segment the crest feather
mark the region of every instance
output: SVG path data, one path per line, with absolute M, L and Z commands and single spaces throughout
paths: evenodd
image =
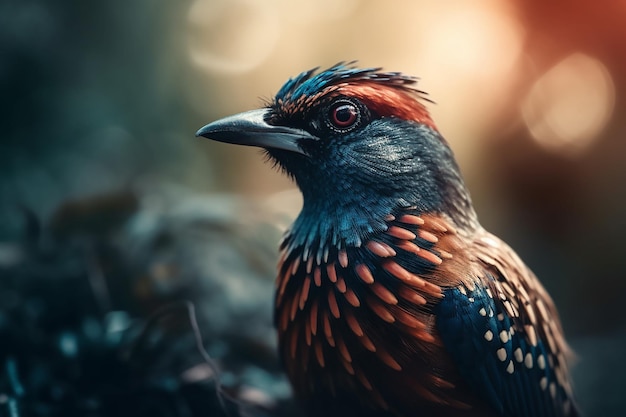
M 318 72 L 319 67 L 303 72 L 295 77 L 291 78 L 284 84 L 275 97 L 275 102 L 286 101 L 298 101 L 304 98 L 313 96 L 321 92 L 325 89 L 331 86 L 343 83 L 364 81 L 382 84 L 386 86 L 396 88 L 424 96 L 424 92 L 412 87 L 417 84 L 418 77 L 409 76 L 399 72 L 383 72 L 381 67 L 359 68 L 355 66 L 356 61 L 352 61 L 347 63 L 341 62 L 325 70 Z

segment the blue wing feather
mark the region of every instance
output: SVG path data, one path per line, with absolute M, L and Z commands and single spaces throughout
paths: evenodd
M 486 286 L 477 285 L 473 290 L 463 287 L 447 289 L 437 311 L 437 327 L 446 348 L 457 365 L 461 375 L 472 389 L 489 403 L 502 415 L 521 417 L 557 417 L 569 415 L 572 410 L 571 401 L 563 388 L 559 383 L 548 353 L 548 345 L 541 339 L 534 346 L 527 341 L 523 331 L 508 314 L 499 301 L 493 299 Z

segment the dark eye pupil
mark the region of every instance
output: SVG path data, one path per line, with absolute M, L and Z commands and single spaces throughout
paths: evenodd
M 338 122 L 345 123 L 349 122 L 352 118 L 354 118 L 356 114 L 355 110 L 352 106 L 346 105 L 342 106 L 340 106 L 336 111 L 336 118 Z
M 357 121 L 357 110 L 354 105 L 350 104 L 342 104 L 335 108 L 332 112 L 332 122 L 337 126 L 342 128 L 349 127 Z

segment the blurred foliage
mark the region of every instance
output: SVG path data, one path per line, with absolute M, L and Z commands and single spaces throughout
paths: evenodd
M 179 82 L 179 74 L 186 66 L 185 50 L 175 40 L 183 31 L 185 3 L 147 0 L 100 2 L 24 0 L 1 0 L 0 5 L 0 88 L 3 131 L 0 143 L 0 216 L 0 236 L 15 236 L 20 220 L 16 207 L 27 206 L 41 216 L 49 215 L 54 207 L 66 198 L 116 189 L 147 176 L 166 178 L 170 181 L 183 180 L 190 166 L 180 162 L 193 159 L 193 132 L 184 130 L 185 115 L 189 113 Z M 209 183 L 211 177 L 207 174 L 204 179 Z
M 280 232 L 269 224 L 243 222 L 239 219 L 249 211 L 242 202 L 225 197 L 198 198 L 173 189 L 160 189 L 153 195 L 132 195 L 127 192 L 67 204 L 61 207 L 50 224 L 30 228 L 31 233 L 21 242 L 0 246 L 0 351 L 0 415 L 21 416 L 199 416 L 214 415 L 243 416 L 282 415 L 290 409 L 290 389 L 278 363 L 271 317 L 273 284 L 270 278 L 275 264 L 271 242 L 277 242 Z M 69 215 L 80 222 L 66 222 Z M 136 202 L 129 209 L 128 200 Z

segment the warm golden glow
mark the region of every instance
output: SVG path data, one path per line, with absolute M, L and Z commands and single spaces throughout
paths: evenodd
M 615 101 L 613 81 L 607 69 L 600 61 L 581 53 L 576 53 L 567 57 L 546 72 L 536 81 L 522 105 L 522 114 L 529 130 L 536 142 L 547 150 L 570 156 L 579 155 L 591 145 L 610 119 L 613 111 Z
M 304 24 L 313 23 L 323 21 L 329 21 L 345 19 L 354 11 L 360 0 L 343 0 L 339 1 L 333 0 L 301 1 L 285 0 L 273 0 L 279 3 L 281 18 L 296 22 L 300 27 Z
M 236 73 L 246 72 L 256 67 L 264 61 L 273 50 L 280 36 L 279 18 L 275 3 L 256 0 L 195 0 L 190 9 L 188 16 L 191 28 L 190 53 L 191 59 L 196 65 L 209 70 Z
M 437 124 L 452 144 L 461 159 L 472 159 L 472 153 L 481 150 L 475 144 L 485 140 L 492 125 L 501 118 L 503 106 L 509 98 L 517 75 L 524 37 L 524 31 L 507 5 L 500 1 L 471 2 L 447 1 L 440 5 L 430 7 L 432 15 L 424 24 L 420 37 L 426 40 L 423 48 L 412 53 L 420 63 L 415 72 L 423 79 L 423 86 L 438 104 L 430 107 Z

